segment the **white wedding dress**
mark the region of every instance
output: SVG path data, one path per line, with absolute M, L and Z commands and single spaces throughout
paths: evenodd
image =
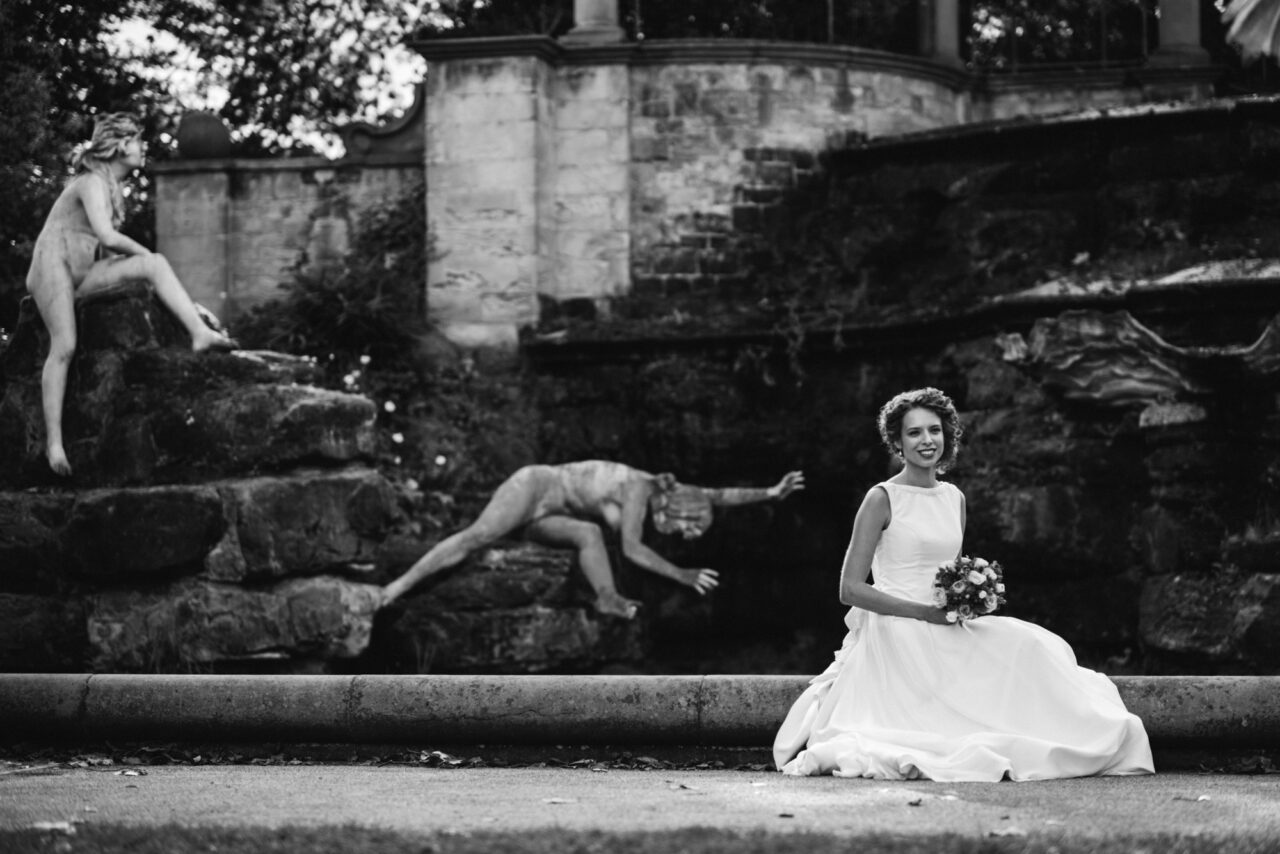
M 1001 616 L 984 616 L 959 625 L 935 625 L 911 618 L 888 616 L 853 608 L 845 620 L 850 630 L 833 663 L 813 681 L 793 705 L 774 742 L 775 764 L 786 774 L 959 781 L 1033 780 L 1098 775 L 1153 774 L 1152 754 L 1142 721 L 1127 711 L 1113 683 L 1106 676 L 1078 666 L 1070 646 L 1058 636 L 1032 623 Z M 929 488 L 885 482 L 892 518 L 882 535 L 871 567 L 875 588 L 893 596 L 931 604 L 932 584 L 938 565 L 957 556 L 962 542 L 961 492 L 948 482 Z

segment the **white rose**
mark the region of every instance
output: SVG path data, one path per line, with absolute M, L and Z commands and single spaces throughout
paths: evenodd
M 989 579 L 993 580 L 997 578 L 997 576 L 993 568 L 987 567 L 984 571 L 985 576 Z
M 967 574 L 967 578 L 969 582 L 975 585 L 981 585 L 987 580 L 985 574 L 974 569 Z
M 933 595 L 933 601 L 935 606 L 941 608 L 946 606 L 947 602 L 947 596 L 945 590 L 935 587 Z
M 948 623 L 955 623 L 958 619 L 958 615 L 956 611 L 948 611 L 946 614 L 946 619 Z
M 1002 583 L 997 583 L 995 587 L 996 593 L 1001 593 L 1005 592 L 1005 585 Z
M 981 557 L 974 559 L 974 566 L 978 569 L 982 569 L 989 566 L 989 562 Z
M 951 590 L 957 594 L 961 594 L 965 592 L 967 588 L 967 583 L 963 580 L 957 580 L 951 584 Z

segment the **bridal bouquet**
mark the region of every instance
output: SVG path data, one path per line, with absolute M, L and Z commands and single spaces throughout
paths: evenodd
M 961 622 L 993 612 L 1006 601 L 1002 567 L 998 562 L 989 562 L 985 559 L 962 556 L 956 560 L 945 562 L 939 567 L 933 585 L 934 605 L 946 610 L 947 620 L 952 623 Z

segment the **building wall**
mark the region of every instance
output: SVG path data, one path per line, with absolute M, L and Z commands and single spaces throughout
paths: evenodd
M 297 265 L 319 265 L 339 259 L 346 253 L 351 228 L 361 211 L 397 197 L 423 175 L 419 157 L 332 161 L 322 158 L 263 160 L 194 160 L 162 162 L 154 167 L 157 198 L 157 250 L 168 256 L 193 298 L 226 320 L 276 295 Z

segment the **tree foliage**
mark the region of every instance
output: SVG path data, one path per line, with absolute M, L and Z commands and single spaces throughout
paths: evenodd
M 411 33 L 425 5 L 395 0 L 219 0 L 135 0 L 156 29 L 181 43 L 201 70 L 201 86 L 224 89 L 227 98 L 219 113 L 232 129 L 241 155 L 311 152 L 305 140 L 307 132 L 356 119 L 375 120 L 380 117 L 369 114 L 370 94 L 389 89 L 398 49 Z

